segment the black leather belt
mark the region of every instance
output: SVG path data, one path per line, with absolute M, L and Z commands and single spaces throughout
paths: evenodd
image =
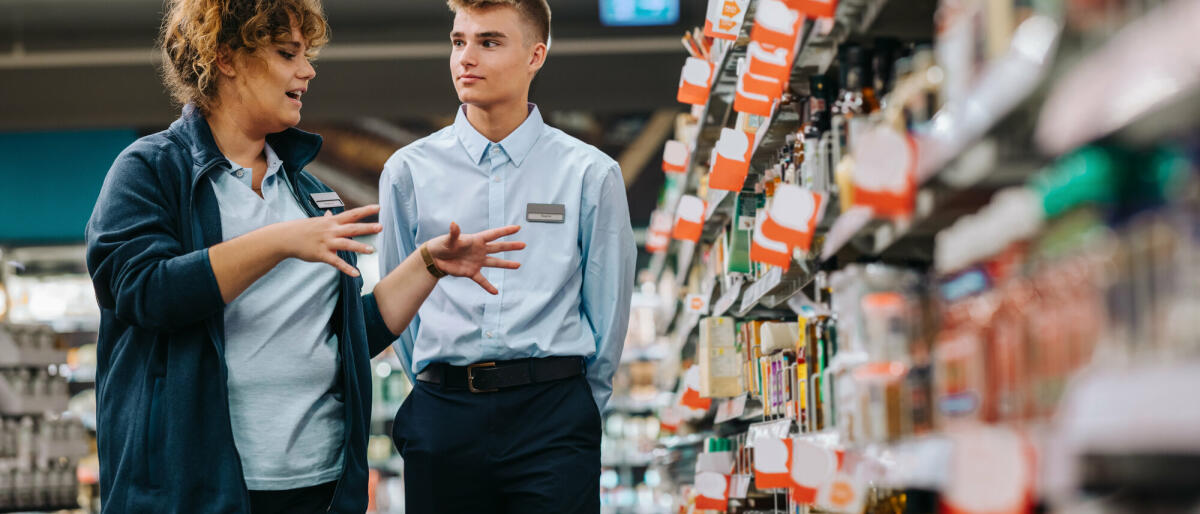
M 583 357 L 572 357 L 551 357 L 475 363 L 467 366 L 454 366 L 443 363 L 432 363 L 425 367 L 417 376 L 417 380 L 450 388 L 466 389 L 474 393 L 494 392 L 503 389 L 570 378 L 585 374 Z

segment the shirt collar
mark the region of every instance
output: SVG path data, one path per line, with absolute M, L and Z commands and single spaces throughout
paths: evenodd
M 539 110 L 535 104 L 528 103 L 529 113 L 525 121 L 502 141 L 498 143 L 513 162 L 515 166 L 520 167 L 523 161 L 527 156 L 543 132 L 544 122 Z M 466 116 L 466 105 L 458 110 L 453 127 L 456 136 L 467 152 L 472 161 L 479 164 L 491 142 L 471 125 Z
M 282 168 L 283 162 L 281 158 L 274 151 L 270 144 L 264 144 L 264 151 L 268 166 L 267 170 L 264 177 L 269 176 L 277 172 Z
M 203 114 L 191 103 L 184 105 L 180 118 L 171 124 L 169 130 L 189 149 L 194 161 L 192 172 L 193 181 L 198 180 L 201 174 L 212 166 L 226 160 L 219 150 L 212 136 L 210 127 Z M 266 139 L 278 154 L 285 172 L 291 173 L 301 170 L 315 158 L 322 145 L 322 138 L 318 135 L 302 131 L 293 127 L 282 132 L 268 135 Z
M 275 152 L 270 144 L 264 144 L 264 152 L 267 163 L 267 169 L 264 175 L 264 179 L 278 172 L 283 167 L 283 161 Z M 240 169 L 251 169 L 237 163 L 226 157 L 226 161 L 229 163 L 231 172 Z

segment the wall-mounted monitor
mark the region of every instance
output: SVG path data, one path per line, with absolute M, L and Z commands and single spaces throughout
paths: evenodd
M 603 24 L 609 26 L 649 26 L 672 25 L 678 22 L 679 14 L 679 0 L 600 0 L 600 19 Z

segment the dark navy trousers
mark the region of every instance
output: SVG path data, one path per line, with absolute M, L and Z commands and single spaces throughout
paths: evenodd
M 406 511 L 411 514 L 491 513 L 502 514 L 599 514 L 599 494 L 601 419 L 584 376 L 525 386 L 489 393 L 476 393 L 418 381 L 396 416 L 392 437 L 404 460 Z

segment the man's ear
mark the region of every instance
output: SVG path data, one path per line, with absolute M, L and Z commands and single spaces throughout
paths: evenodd
M 535 74 L 543 67 L 548 53 L 548 49 L 547 44 L 540 42 L 534 44 L 529 64 L 531 72 Z
M 236 68 L 234 64 L 234 52 L 228 47 L 222 47 L 218 52 L 216 63 L 218 69 L 221 74 L 229 78 L 234 78 L 237 74 Z

